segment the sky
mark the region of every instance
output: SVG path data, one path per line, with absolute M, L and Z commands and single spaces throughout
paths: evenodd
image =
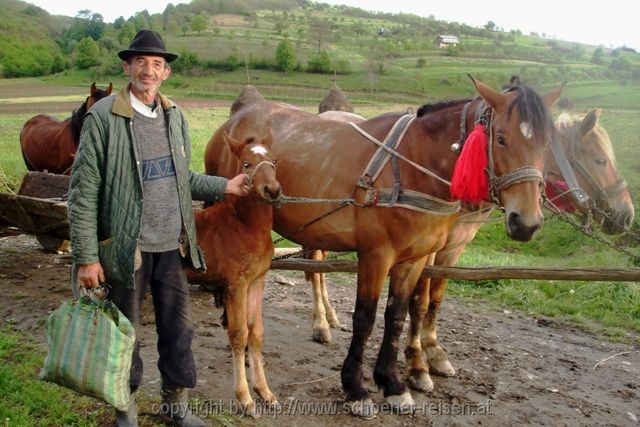
M 322 2 L 332 4 L 344 4 L 375 12 L 410 13 L 426 17 L 432 15 L 439 20 L 460 22 L 477 27 L 482 27 L 490 21 L 505 31 L 520 30 L 525 34 L 532 32 L 563 40 L 607 47 L 627 46 L 640 51 L 640 30 L 638 26 L 638 19 L 631 7 L 634 3 L 627 0 L 608 0 L 597 6 L 590 2 L 570 0 L 536 0 L 522 1 L 486 0 L 444 0 L 434 1 L 412 0 L 322 0 Z M 121 15 L 126 19 L 132 15 L 145 9 L 150 13 L 161 13 L 168 3 L 188 3 L 188 0 L 141 0 L 131 1 L 117 0 L 88 2 L 84 0 L 27 0 L 52 14 L 71 16 L 75 16 L 79 10 L 88 9 L 95 13 L 100 13 L 106 22 L 112 22 Z

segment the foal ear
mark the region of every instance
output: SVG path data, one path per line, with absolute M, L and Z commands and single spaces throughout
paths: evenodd
M 597 123 L 602 111 L 601 109 L 591 109 L 585 116 L 580 126 L 580 131 L 582 135 L 585 135 L 594 128 Z
M 90 92 L 91 96 L 95 96 L 96 92 L 97 92 L 96 83 L 97 82 L 93 82 L 90 88 Z
M 548 107 L 546 108 L 551 108 L 557 101 L 560 97 L 566 84 L 567 83 L 563 83 L 562 85 L 557 88 L 553 89 L 542 96 L 544 104 Z
M 507 101 L 507 97 L 504 95 L 485 84 L 475 79 L 469 74 L 469 78 L 471 79 L 475 86 L 478 92 L 484 99 L 488 103 L 497 111 L 503 111 L 506 106 Z
M 242 142 L 232 137 L 225 131 L 223 131 L 223 139 L 230 149 L 235 155 L 239 157 L 242 152 L 244 145 Z
M 107 96 L 111 94 L 112 93 L 113 85 L 111 81 L 107 89 L 106 90 Z

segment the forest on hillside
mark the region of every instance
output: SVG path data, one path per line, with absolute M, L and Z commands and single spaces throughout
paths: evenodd
M 579 65 L 583 78 L 593 79 L 640 80 L 640 55 L 628 47 L 608 48 L 554 40 L 534 33 L 525 35 L 518 31 L 505 32 L 491 21 L 481 28 L 414 15 L 373 12 L 346 6 L 336 6 L 305 0 L 194 0 L 188 4 L 168 5 L 162 13 L 152 14 L 143 9 L 127 20 L 121 17 L 107 24 L 101 15 L 88 9 L 79 11 L 75 17 L 53 16 L 33 5 L 19 0 L 0 0 L 4 17 L 0 22 L 0 78 L 42 76 L 73 69 L 91 69 L 97 77 L 120 74 L 120 63 L 115 52 L 126 47 L 137 31 L 143 28 L 161 31 L 168 45 L 179 49 L 182 58 L 174 64 L 174 71 L 186 75 L 205 75 L 210 72 L 231 71 L 245 66 L 250 69 L 276 70 L 289 73 L 295 70 L 311 73 L 348 74 L 360 69 L 376 74 L 389 73 L 390 65 L 408 61 L 415 67 L 424 67 L 430 57 L 472 58 L 529 62 L 563 67 Z M 443 49 L 434 42 L 441 34 L 456 36 L 460 41 Z

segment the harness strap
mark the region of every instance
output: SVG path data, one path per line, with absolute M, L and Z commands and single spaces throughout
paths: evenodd
M 414 162 L 406 157 L 386 146 L 379 141 L 374 137 L 370 135 L 365 131 L 356 125 L 355 123 L 349 122 L 348 124 L 350 125 L 357 131 L 369 140 L 391 154 L 408 163 L 416 169 L 423 173 L 428 175 L 438 180 L 446 185 L 450 185 L 450 182 L 444 179 L 433 172 Z
M 560 171 L 562 177 L 569 187 L 569 190 L 572 197 L 577 204 L 585 206 L 590 198 L 585 191 L 580 188 L 570 162 L 562 149 L 554 138 L 551 143 L 551 150 Z
M 410 114 L 406 114 L 401 117 L 394 125 L 383 142 L 381 143 L 375 138 L 363 130 L 353 122 L 349 123 L 364 136 L 371 141 L 382 145 L 389 150 L 379 147 L 365 169 L 363 176 L 370 176 L 371 182 L 375 182 L 384 167 L 390 158 L 392 153 L 397 149 L 409 126 L 416 116 Z M 366 188 L 366 180 L 361 182 L 362 176 L 358 183 L 359 186 Z
M 363 206 L 392 207 L 396 206 L 434 215 L 449 215 L 457 213 L 461 206 L 459 201 L 451 202 L 445 201 L 432 196 L 415 191 L 403 189 L 401 187 L 399 164 L 398 159 L 404 160 L 422 172 L 438 179 L 447 185 L 451 184 L 432 172 L 403 156 L 396 151 L 406 132 L 416 116 L 411 114 L 405 114 L 396 122 L 383 142 L 381 142 L 352 122 L 348 123 L 362 135 L 379 147 L 375 153 L 357 182 L 357 186 L 366 189 Z M 376 188 L 372 185 L 378 177 L 387 163 L 391 159 L 394 177 L 393 189 L 382 189 Z
M 384 189 L 369 188 L 366 193 L 364 203 L 366 206 L 387 207 L 400 207 L 432 215 L 441 216 L 446 216 L 454 214 L 460 211 L 461 207 L 460 201 L 448 202 L 430 195 L 411 190 L 403 190 L 399 195 L 395 196 L 392 190 Z

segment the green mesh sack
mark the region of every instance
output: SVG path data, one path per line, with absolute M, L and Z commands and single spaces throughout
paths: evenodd
M 111 301 L 92 298 L 87 294 L 76 299 L 65 302 L 48 317 L 47 324 L 48 352 L 40 378 L 74 390 L 79 393 L 100 399 L 120 410 L 127 410 L 130 395 L 129 382 L 130 369 L 135 340 L 135 333 L 132 324 L 117 308 Z

